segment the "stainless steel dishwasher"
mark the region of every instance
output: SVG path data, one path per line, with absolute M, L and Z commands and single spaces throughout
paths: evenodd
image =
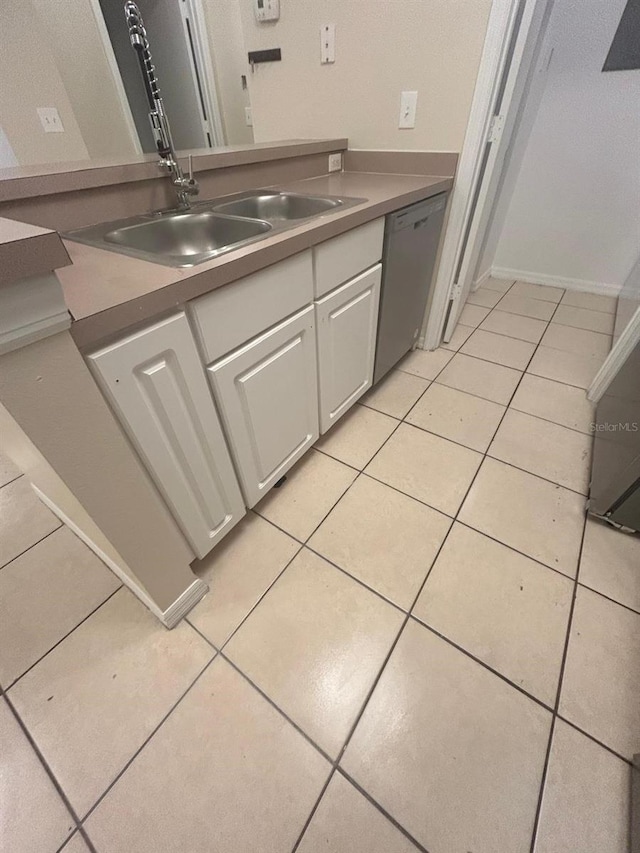
M 414 345 L 419 334 L 430 289 L 443 222 L 448 193 L 441 193 L 432 198 L 409 206 L 386 217 L 383 254 L 383 272 L 380 301 L 377 343 L 373 380 L 375 385 Z

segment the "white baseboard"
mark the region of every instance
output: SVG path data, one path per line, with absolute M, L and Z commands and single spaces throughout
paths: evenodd
M 483 273 L 473 282 L 471 290 L 473 292 L 480 288 L 485 281 L 492 277 L 493 272 L 491 268 L 489 268 Z
M 36 486 L 32 483 L 32 488 L 43 503 L 76 535 L 80 538 L 160 621 L 169 629 L 175 627 L 181 620 L 209 590 L 208 586 L 203 580 L 196 578 L 166 610 L 162 611 L 148 595 L 145 590 L 128 575 L 77 525 L 46 495 Z
M 543 274 L 538 272 L 498 267 L 491 267 L 490 276 L 501 279 L 516 280 L 536 284 L 559 287 L 569 290 L 586 292 L 611 296 L 617 296 L 623 286 L 589 280 L 565 278 Z
M 640 342 L 640 308 L 638 308 L 609 353 L 603 364 L 593 380 L 587 394 L 588 398 L 591 402 L 598 403 L 624 363 Z

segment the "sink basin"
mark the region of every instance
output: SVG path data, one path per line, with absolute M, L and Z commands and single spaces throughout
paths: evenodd
M 271 230 L 270 223 L 254 219 L 240 219 L 219 215 L 211 211 L 178 213 L 118 228 L 104 234 L 103 241 L 146 255 L 157 255 L 163 262 L 183 266 L 191 266 L 244 243 Z
M 278 221 L 298 220 L 317 215 L 334 209 L 344 203 L 339 199 L 289 193 L 265 193 L 246 195 L 242 198 L 218 205 L 212 210 L 231 215 Z

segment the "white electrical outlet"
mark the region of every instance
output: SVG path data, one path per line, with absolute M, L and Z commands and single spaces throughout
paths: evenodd
M 244 108 L 245 120 L 245 124 L 250 127 L 253 126 L 252 113 L 252 107 L 248 106 Z
M 328 160 L 328 171 L 331 172 L 342 171 L 342 153 L 334 153 L 329 155 Z
M 53 107 L 44 107 L 42 108 L 37 108 L 37 113 L 43 128 L 46 133 L 63 133 L 64 129 L 57 108 Z
M 415 128 L 418 91 L 403 91 L 401 94 L 400 115 L 398 128 L 405 129 Z
M 335 63 L 335 24 L 326 24 L 321 27 L 321 64 L 330 64 Z

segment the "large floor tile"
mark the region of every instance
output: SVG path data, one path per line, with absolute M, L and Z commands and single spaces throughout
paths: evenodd
M 551 707 L 555 702 L 573 590 L 573 582 L 499 543 L 456 522 L 439 555 L 413 611 L 415 616 Z
M 611 345 L 611 339 L 610 335 L 564 325 L 553 321 L 548 327 L 541 341 L 543 345 L 566 352 L 572 352 L 577 354 L 598 357 L 603 361 L 610 351 Z
M 528 296 L 513 294 L 513 287 L 500 301 L 496 307 L 501 311 L 516 314 L 540 320 L 549 321 L 556 310 L 557 304 Z
M 567 290 L 562 300 L 562 304 L 566 305 L 595 311 L 599 311 L 612 314 L 616 314 L 617 302 L 617 297 L 578 291 Z
M 459 351 L 465 354 L 524 371 L 535 349 L 535 345 L 528 342 L 482 330 L 478 328 Z
M 342 760 L 345 770 L 431 853 L 450 853 L 456 851 L 528 853 L 551 720 L 551 714 L 458 650 L 412 620 L 407 625 L 379 681 Z
M 214 654 L 210 646 L 185 622 L 170 632 L 126 590 L 121 589 L 11 688 L 8 694 L 79 815 L 85 814 Z
M 536 351 L 528 368 L 529 373 L 587 390 L 601 366 L 603 361 L 601 357 L 559 351 L 555 349 L 540 345 Z
M 284 483 L 278 489 L 273 489 L 259 503 L 255 508 L 256 512 L 301 541 L 305 541 L 357 476 L 357 472 L 337 460 L 317 451 L 313 450 L 304 456 L 288 474 Z
M 629 849 L 629 804 L 630 768 L 621 760 L 558 718 L 555 724 L 549 765 L 546 778 L 534 853 L 626 853 Z
M 498 279 L 493 277 L 489 277 L 482 282 L 481 287 L 495 291 L 504 294 L 509 290 L 514 283 L 514 280 L 510 279 L 511 280 Z
M 593 589 L 619 602 L 640 612 L 640 534 L 628 534 L 616 529 L 605 522 L 588 518 L 580 563 L 580 582 Z
M 38 498 L 25 477 L 22 477 L 0 488 L 0 568 L 60 526 L 60 522 L 56 517 Z
M 489 455 L 575 491 L 587 494 L 590 474 L 590 463 L 593 440 L 591 436 L 510 408 L 504 418 L 488 451 Z
M 640 669 L 640 615 L 585 588 L 579 586 L 577 594 L 562 688 L 559 713 L 565 718 L 628 759 L 640 751 L 640 703 L 638 695 L 638 673 Z
M 318 447 L 331 456 L 359 470 L 363 469 L 391 434 L 398 424 L 397 420 L 367 407 L 356 405 L 319 440 Z
M 519 385 L 511 403 L 512 408 L 587 434 L 592 435 L 592 425 L 595 420 L 595 406 L 587 398 L 585 390 L 526 373 Z
M 458 319 L 458 323 L 475 328 L 485 319 L 491 309 L 480 306 L 469 304 L 465 304 Z
M 301 545 L 255 513 L 250 513 L 196 568 L 196 573 L 209 584 L 209 592 L 189 614 L 189 621 L 215 645 L 221 647 L 291 560 Z
M 89 849 L 82 836 L 78 831 L 72 837 L 65 845 L 62 849 L 61 853 L 89 853 Z
M 433 380 L 442 370 L 446 366 L 453 356 L 451 352 L 441 348 L 431 351 L 417 349 L 409 353 L 403 360 L 398 363 L 397 368 L 402 371 L 415 375 L 428 380 Z
M 554 317 L 554 322 L 564 325 L 606 334 L 612 334 L 615 320 L 615 315 L 583 308 L 575 307 L 565 304 L 561 304 L 558 309 Z
M 416 853 L 417 849 L 395 826 L 352 785 L 337 771 L 331 781 L 299 845 L 297 853 L 382 853 Z
M 460 520 L 478 530 L 571 577 L 575 578 L 584 522 L 585 497 L 491 458 L 486 458 L 459 514 Z
M 492 309 L 502 297 L 502 294 L 494 290 L 482 287 L 481 287 L 474 291 L 470 292 L 466 300 L 466 304 L 479 306 Z
M 480 325 L 480 329 L 500 334 L 533 343 L 538 343 L 547 327 L 547 322 L 542 320 L 523 316 L 502 311 L 498 308 L 491 312 L 488 316 Z
M 362 404 L 388 415 L 399 419 L 403 419 L 429 385 L 429 381 L 418 376 L 399 370 L 393 370 L 361 400 Z
M 358 479 L 311 538 L 309 546 L 404 609 L 410 607 L 452 523 L 449 518 L 371 478 L 364 476 Z
M 0 487 L 1 487 L 19 477 L 21 473 L 20 471 L 9 458 L 2 453 L 0 453 Z
M 84 824 L 91 839 L 100 853 L 156 853 L 166 851 L 237 853 L 253 851 L 291 851 L 331 769 L 328 763 L 285 719 L 226 662 L 219 658 L 209 667 Z
M 478 451 L 483 452 L 487 449 L 505 411 L 505 407 L 498 404 L 434 382 L 407 417 L 407 422 Z
M 522 375 L 520 371 L 458 353 L 437 379 L 439 383 L 473 394 L 503 405 L 507 405 Z
M 451 516 L 455 515 L 482 460 L 481 454 L 420 429 L 403 423 L 367 468 L 366 473 L 410 495 Z
M 55 853 L 75 827 L 75 823 L 6 702 L 0 696 L 0 792 L 1 804 L 0 827 L 0 848 L 7 853 L 37 853 Z
M 47 652 L 120 586 L 120 582 L 93 553 L 67 527 L 62 527 L 17 558 L 0 571 L 0 682 L 5 688 Z
M 453 351 L 458 351 L 460 348 L 474 331 L 473 327 L 466 326 L 458 324 L 454 331 L 450 341 L 447 343 L 443 342 L 440 347 L 446 349 Z
M 293 720 L 330 755 L 337 756 L 399 630 L 403 619 L 402 613 L 307 549 L 300 553 L 227 645 L 226 654 Z
M 565 291 L 561 288 L 549 285 L 535 284 L 523 281 L 516 281 L 509 291 L 511 295 L 530 297 L 558 304 L 561 300 Z

